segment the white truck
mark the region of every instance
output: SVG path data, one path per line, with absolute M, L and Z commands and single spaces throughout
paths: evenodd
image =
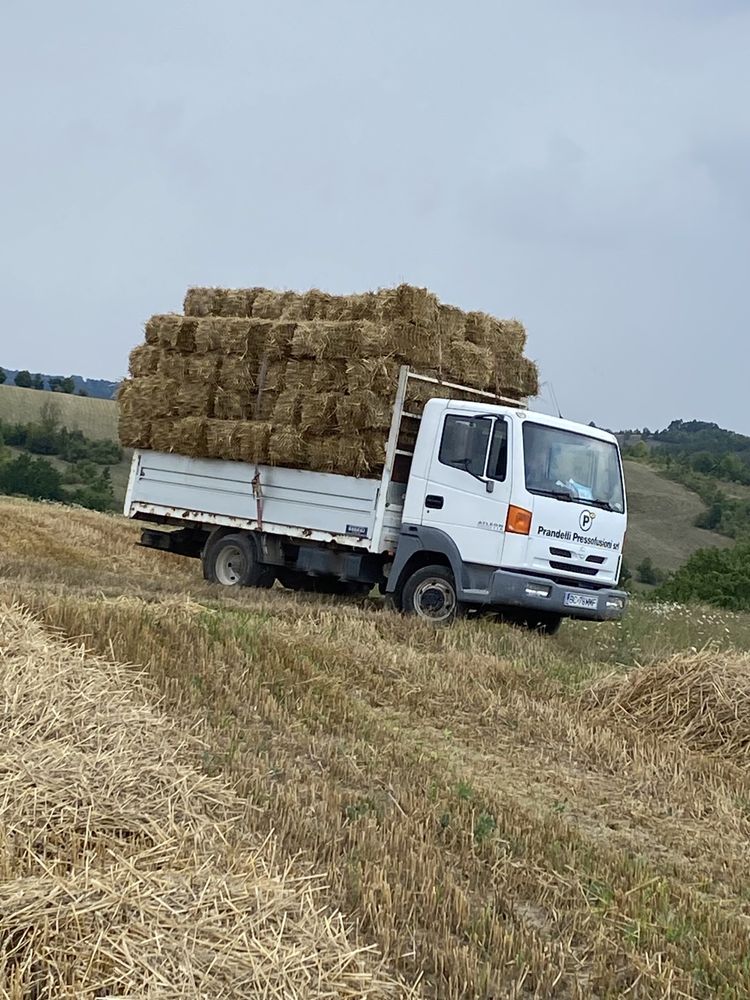
M 201 559 L 205 579 L 227 586 L 269 587 L 277 580 L 286 588 L 334 593 L 367 594 L 376 586 L 400 610 L 443 625 L 466 612 L 488 612 L 551 634 L 566 616 L 600 621 L 622 617 L 628 595 L 618 588 L 626 526 L 626 503 L 621 461 L 616 438 L 608 432 L 528 410 L 516 401 L 447 383 L 460 399 L 429 398 L 420 417 L 404 409 L 409 381 L 436 382 L 403 366 L 398 380 L 383 472 L 378 478 L 365 478 L 148 451 L 135 451 L 125 505 L 125 516 L 161 526 L 142 530 L 141 545 Z M 410 425 L 413 450 L 402 445 L 402 433 Z

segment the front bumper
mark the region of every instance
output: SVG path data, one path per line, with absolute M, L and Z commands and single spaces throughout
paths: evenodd
M 489 592 L 479 600 L 484 603 L 499 607 L 521 607 L 570 617 L 597 621 L 616 620 L 622 618 L 628 602 L 628 594 L 614 588 L 596 589 L 573 585 L 567 586 L 539 576 L 497 570 L 491 575 Z M 569 593 L 582 598 L 596 599 L 596 607 L 589 608 L 568 606 L 564 599 Z M 541 595 L 543 590 L 549 590 L 546 596 Z

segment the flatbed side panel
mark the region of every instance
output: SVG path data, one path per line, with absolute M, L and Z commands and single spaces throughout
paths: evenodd
M 376 480 L 263 466 L 256 467 L 245 463 L 204 459 L 196 459 L 156 452 L 137 452 L 134 456 L 134 469 L 126 516 L 151 515 L 220 524 L 242 524 L 248 527 L 258 527 L 260 521 L 265 530 L 304 537 L 332 539 L 360 547 L 371 548 L 376 504 L 380 483 Z M 253 482 L 257 470 L 259 474 L 260 505 Z

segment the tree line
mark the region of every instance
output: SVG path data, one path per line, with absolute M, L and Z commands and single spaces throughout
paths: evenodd
M 73 376 L 57 376 L 46 379 L 41 373 L 32 374 L 28 369 L 17 372 L 14 378 L 14 384 L 18 387 L 70 394 L 76 394 L 75 382 Z M 4 369 L 0 368 L 0 385 L 5 384 L 7 380 L 7 374 Z M 84 388 L 78 390 L 78 395 L 84 396 L 89 395 Z

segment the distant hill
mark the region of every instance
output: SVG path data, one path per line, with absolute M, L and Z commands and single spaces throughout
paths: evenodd
M 0 421 L 10 424 L 28 424 L 40 422 L 43 416 L 42 411 L 46 404 L 52 404 L 61 425 L 70 430 L 80 430 L 86 437 L 96 440 L 118 441 L 118 406 L 115 400 L 38 391 L 6 384 L 0 386 Z M 110 467 L 113 489 L 117 503 L 121 505 L 124 499 L 129 473 L 132 451 L 126 450 L 121 463 Z M 52 458 L 53 464 L 59 464 Z
M 86 378 L 77 375 L 72 376 L 75 386 L 75 392 L 79 393 L 82 389 L 89 397 L 111 400 L 113 399 L 119 383 L 107 380 Z M 18 370 L 3 368 L 7 376 L 5 385 L 13 385 L 15 377 L 18 373 Z M 49 384 L 50 379 L 64 377 L 57 375 L 50 375 L 42 373 L 45 389 Z
M 638 458 L 651 457 L 663 464 L 671 460 L 702 474 L 715 478 L 750 485 L 750 437 L 720 427 L 713 422 L 673 420 L 665 430 L 652 431 L 647 428 L 619 432 L 617 436 L 625 454 Z

